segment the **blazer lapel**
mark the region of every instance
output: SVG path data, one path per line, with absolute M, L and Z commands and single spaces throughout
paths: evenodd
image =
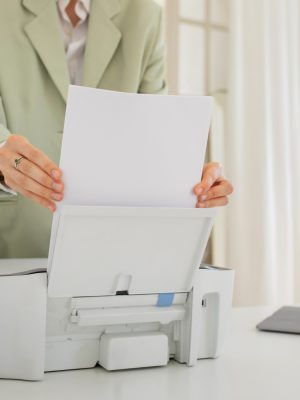
M 25 26 L 25 31 L 28 37 L 57 88 L 64 100 L 66 101 L 68 89 L 70 81 L 61 32 L 61 28 L 59 24 L 58 13 L 55 0 L 23 0 L 23 5 L 36 16 L 29 24 Z
M 121 33 L 114 24 L 111 19 L 120 12 L 121 6 L 120 8 L 119 0 L 93 0 L 91 4 L 91 10 L 89 18 L 89 24 L 86 48 L 85 53 L 84 70 L 83 85 L 91 87 L 97 87 L 109 63 L 117 48 L 121 38 Z

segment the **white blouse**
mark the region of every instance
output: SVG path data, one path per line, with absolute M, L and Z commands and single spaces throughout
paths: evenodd
M 84 55 L 87 35 L 88 27 L 88 20 L 91 4 L 91 0 L 78 0 L 75 6 L 75 13 L 80 20 L 74 28 L 66 12 L 66 8 L 71 0 L 57 0 L 57 6 L 61 23 L 67 63 L 69 68 L 70 80 L 72 84 L 82 85 L 83 73 Z

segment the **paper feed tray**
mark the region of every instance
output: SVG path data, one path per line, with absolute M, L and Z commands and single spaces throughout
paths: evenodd
M 190 292 L 194 275 L 199 267 L 205 250 L 216 210 L 206 209 L 129 208 L 119 207 L 81 206 L 64 206 L 61 210 L 55 236 L 53 253 L 50 254 L 48 267 L 49 281 L 48 293 L 50 297 L 70 297 L 115 295 L 119 293 L 138 294 Z

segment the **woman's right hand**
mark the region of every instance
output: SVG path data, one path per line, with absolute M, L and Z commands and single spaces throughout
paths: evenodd
M 4 145 L 0 149 L 0 173 L 4 176 L 4 180 L 7 186 L 15 191 L 47 208 L 53 213 L 56 208 L 55 202 L 63 200 L 64 185 L 62 179 L 62 171 L 40 150 L 30 144 L 26 138 L 18 135 L 10 135 Z M 16 168 L 15 159 L 21 159 Z

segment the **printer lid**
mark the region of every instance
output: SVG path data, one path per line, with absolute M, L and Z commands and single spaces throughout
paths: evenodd
M 43 272 L 47 272 L 47 259 L 42 259 L 38 258 L 34 259 L 26 258 L 28 259 L 0 259 L 0 277 L 5 276 L 16 276 L 25 275 Z
M 50 297 L 78 297 L 114 295 L 121 293 L 136 294 L 170 293 L 189 292 L 192 287 L 194 274 L 199 267 L 208 241 L 216 211 L 211 209 L 194 209 L 114 207 L 88 206 L 63 206 L 57 215 L 58 221 L 53 227 L 56 231 L 52 232 L 53 250 L 49 257 L 48 265 L 49 281 L 48 293 Z

